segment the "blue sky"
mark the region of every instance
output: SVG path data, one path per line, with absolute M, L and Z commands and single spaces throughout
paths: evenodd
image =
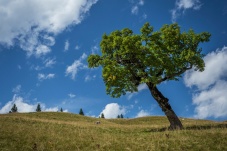
M 165 24 L 170 24 L 176 22 L 180 25 L 182 31 L 187 31 L 192 28 L 197 33 L 205 31 L 210 32 L 211 36 L 210 42 L 199 45 L 203 49 L 202 53 L 207 54 L 204 58 L 206 65 L 205 71 L 201 73 L 191 70 L 185 73 L 179 81 L 171 81 L 163 83 L 157 87 L 170 101 L 170 103 L 178 116 L 183 117 L 218 120 L 227 120 L 227 114 L 227 46 L 227 1 L 223 0 L 216 1 L 210 0 L 98 0 L 40 0 L 8 1 L 0 0 L 0 84 L 0 113 L 8 113 L 14 103 L 16 103 L 19 112 L 34 112 L 39 102 L 43 111 L 56 111 L 62 108 L 66 112 L 78 113 L 81 107 L 86 115 L 98 117 L 103 112 L 107 118 L 115 118 L 118 114 L 122 114 L 126 117 L 132 118 L 151 115 L 164 115 L 145 85 L 140 85 L 137 93 L 129 93 L 119 98 L 112 98 L 106 94 L 101 72 L 102 68 L 92 69 L 87 68 L 87 58 L 91 53 L 100 54 L 100 49 L 99 44 L 104 33 L 108 34 L 113 31 L 128 28 L 132 29 L 135 33 L 139 33 L 140 29 L 144 23 L 149 22 L 154 28 L 154 30 L 158 30 Z

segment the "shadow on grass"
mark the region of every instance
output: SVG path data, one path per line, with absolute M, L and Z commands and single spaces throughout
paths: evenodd
M 207 125 L 197 125 L 187 126 L 182 129 L 183 130 L 205 130 L 212 129 L 223 128 L 227 128 L 227 123 L 225 123 L 223 124 Z M 169 130 L 168 127 L 165 127 L 161 128 L 155 128 L 144 131 L 147 132 L 162 132 L 167 131 L 171 131 L 173 130 Z

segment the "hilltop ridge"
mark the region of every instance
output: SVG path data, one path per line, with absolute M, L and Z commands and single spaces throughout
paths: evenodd
M 23 113 L 1 114 L 0 117 L 0 150 L 19 150 L 23 151 L 30 150 L 36 151 L 43 150 L 203 150 L 205 147 L 208 150 L 227 150 L 227 122 L 218 122 L 206 120 L 197 120 L 184 118 L 182 122 L 185 128 L 184 130 L 176 131 L 168 131 L 167 128 L 169 123 L 166 117 L 160 116 L 152 116 L 129 119 L 106 119 L 83 116 L 77 114 L 57 112 L 42 112 L 38 113 Z M 98 120 L 101 124 L 96 124 Z

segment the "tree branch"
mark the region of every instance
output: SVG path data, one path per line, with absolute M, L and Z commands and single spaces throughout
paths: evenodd
M 192 65 L 191 63 L 189 67 L 185 67 L 180 71 L 171 75 L 167 76 L 166 76 L 163 78 L 157 81 L 159 82 L 156 83 L 160 83 L 167 80 L 180 75 L 182 74 L 187 70 L 192 69 Z

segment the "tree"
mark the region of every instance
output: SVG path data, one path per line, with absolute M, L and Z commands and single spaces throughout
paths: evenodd
M 124 114 L 121 114 L 116 117 L 118 118 L 124 118 L 123 115 Z
M 178 80 L 184 72 L 192 68 L 199 71 L 203 71 L 205 66 L 203 59 L 204 54 L 201 54 L 202 48 L 198 48 L 200 43 L 209 41 L 210 35 L 208 32 L 196 33 L 191 29 L 187 32 L 181 32 L 178 24 L 165 25 L 158 31 L 154 32 L 152 27 L 149 23 L 145 23 L 141 30 L 141 34 L 134 34 L 132 30 L 126 28 L 122 30 L 116 30 L 108 35 L 104 33 L 100 46 L 102 55 L 93 54 L 88 57 L 89 68 L 101 66 L 103 67 L 102 74 L 104 82 L 106 86 L 106 93 L 116 98 L 126 94 L 126 92 L 134 92 L 138 91 L 138 85 L 142 84 L 146 84 L 151 94 L 167 117 L 170 123 L 169 129 L 181 129 L 183 128 L 182 124 L 173 110 L 169 103 L 169 100 L 159 91 L 157 86 L 164 81 L 174 80 Z
M 63 112 L 63 109 L 61 107 L 60 112 Z
M 82 109 L 82 107 L 79 112 L 79 115 L 84 115 L 84 113 Z
M 9 113 L 13 113 L 17 112 L 17 107 L 15 103 L 11 109 L 11 112 Z
M 36 110 L 36 112 L 41 112 L 41 108 L 40 104 L 38 104 Z
M 104 113 L 102 113 L 101 116 L 101 118 L 105 118 Z

